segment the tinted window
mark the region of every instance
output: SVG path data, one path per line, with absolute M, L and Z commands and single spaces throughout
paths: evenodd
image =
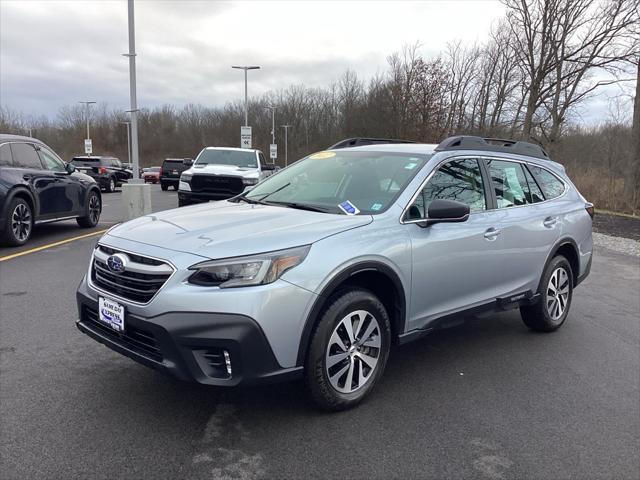
M 261 165 L 265 165 L 267 163 L 265 158 L 263 154 L 264 153 L 259 153 L 259 156 Z
M 42 161 L 44 168 L 48 170 L 65 172 L 65 168 L 64 163 L 59 159 L 51 152 L 45 148 L 41 148 L 38 152 Z
M 39 157 L 33 145 L 24 143 L 12 143 L 11 148 L 15 166 L 23 168 L 37 169 L 41 169 L 42 165 Z
M 523 167 L 528 184 L 530 193 L 530 198 L 528 199 L 530 203 L 536 203 L 544 200 L 544 196 L 541 190 L 536 181 L 533 177 L 529 171 L 527 167 Z
M 543 192 L 546 199 L 551 199 L 557 197 L 563 193 L 565 188 L 563 183 L 554 175 L 545 169 L 534 166 L 529 166 L 532 172 L 539 184 Z
M 495 192 L 497 204 L 498 208 L 508 207 L 522 205 L 530 203 L 531 196 L 527 180 L 522 165 L 518 163 L 495 160 L 487 160 L 487 163 Z
M 10 146 L 9 144 L 5 144 L 0 146 L 0 166 L 13 166 L 13 162 L 12 157 Z
M 486 210 L 486 204 L 482 178 L 477 160 L 471 159 L 463 159 L 449 162 L 439 168 L 434 174 L 415 200 L 414 204 L 420 212 L 420 218 L 426 218 L 429 205 L 434 199 L 444 199 L 458 201 L 469 206 L 471 212 Z

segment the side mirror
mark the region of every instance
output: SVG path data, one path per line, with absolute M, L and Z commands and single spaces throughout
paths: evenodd
M 65 171 L 69 174 L 71 174 L 76 171 L 76 166 L 70 163 L 66 163 L 65 166 Z
M 276 165 L 273 163 L 265 163 L 262 165 L 262 169 L 266 171 L 272 171 L 276 170 Z
M 184 165 L 189 167 L 193 165 L 193 159 L 184 159 L 183 162 Z
M 429 204 L 428 211 L 428 216 L 425 220 L 425 226 L 437 223 L 446 222 L 450 223 L 457 222 L 465 222 L 469 217 L 470 209 L 468 205 L 453 200 L 435 199 Z

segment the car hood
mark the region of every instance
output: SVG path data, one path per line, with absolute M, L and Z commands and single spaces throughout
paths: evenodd
M 259 173 L 258 168 L 240 167 L 229 165 L 221 165 L 209 164 L 202 166 L 193 166 L 183 173 L 195 175 L 196 174 L 223 175 L 229 175 L 247 178 L 248 177 L 256 177 Z
M 372 222 L 372 217 L 367 215 L 354 216 L 322 213 L 282 207 L 220 201 L 181 208 L 144 216 L 114 227 L 107 233 L 110 236 L 214 259 L 232 257 L 277 250 L 308 244 L 341 232 L 366 225 Z

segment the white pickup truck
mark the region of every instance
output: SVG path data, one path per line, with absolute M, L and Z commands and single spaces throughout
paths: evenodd
M 192 166 L 181 174 L 178 191 L 178 205 L 183 206 L 195 203 L 227 199 L 242 193 L 247 186 L 252 186 L 275 172 L 276 168 L 275 164 L 267 162 L 265 156 L 260 150 L 225 147 L 206 147 L 197 156 Z

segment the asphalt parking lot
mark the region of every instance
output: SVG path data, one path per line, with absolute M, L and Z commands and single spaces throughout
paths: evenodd
M 85 271 L 98 234 L 0 262 L 0 476 L 4 479 L 139 478 L 239 479 L 366 478 L 382 479 L 447 478 L 519 478 L 634 479 L 640 476 L 640 259 L 601 248 L 597 250 L 590 278 L 576 290 L 567 324 L 555 334 L 536 334 L 526 330 L 516 311 L 466 321 L 465 325 L 441 332 L 393 351 L 385 376 L 373 395 L 357 409 L 336 414 L 319 413 L 308 400 L 300 383 L 228 390 L 183 383 L 139 365 L 91 340 L 76 329 L 75 290 Z M 39 228 L 31 244 L 20 250 L 0 249 L 0 258 L 91 232 L 77 228 L 73 221 Z M 105 194 L 101 230 L 122 219 L 121 194 Z M 177 205 L 176 192 L 163 192 L 153 185 L 152 202 L 156 211 Z

